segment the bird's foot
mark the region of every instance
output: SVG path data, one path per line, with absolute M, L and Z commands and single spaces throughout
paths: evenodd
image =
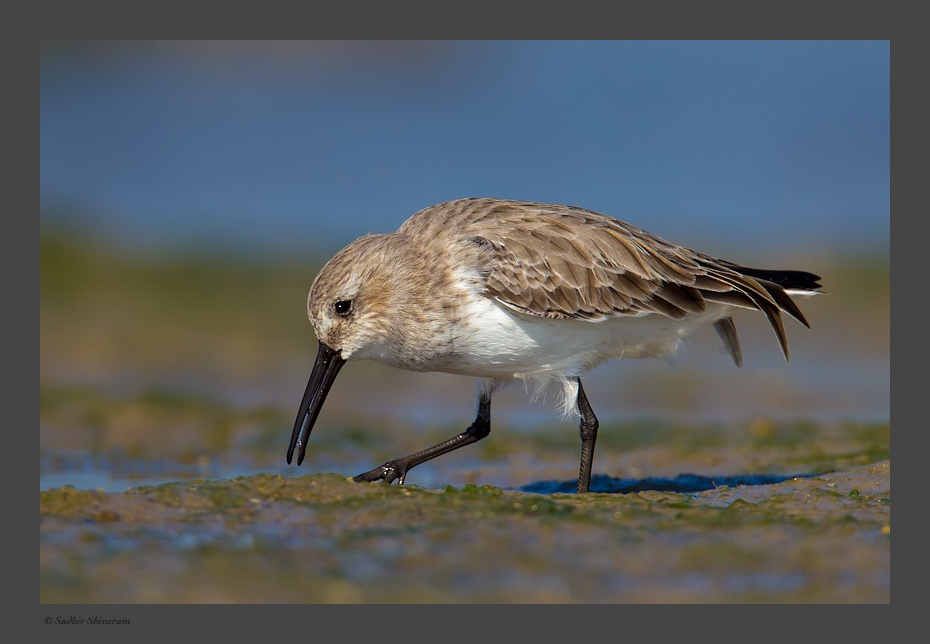
M 381 480 L 385 484 L 390 485 L 393 481 L 398 480 L 399 484 L 403 485 L 405 481 L 407 473 L 407 469 L 401 459 L 388 462 L 365 473 L 353 477 L 353 481 L 358 482 L 371 482 Z

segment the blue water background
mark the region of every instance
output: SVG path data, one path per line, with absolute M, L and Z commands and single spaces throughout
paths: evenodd
M 284 253 L 338 247 L 367 232 L 389 232 L 419 208 L 456 197 L 487 196 L 573 204 L 612 214 L 677 242 L 713 251 L 748 245 L 758 253 L 833 251 L 865 245 L 886 250 L 890 223 L 890 43 L 881 41 L 827 42 L 190 42 L 46 43 L 41 56 L 41 208 L 47 222 L 66 215 L 120 244 L 160 247 L 209 243 L 247 253 Z

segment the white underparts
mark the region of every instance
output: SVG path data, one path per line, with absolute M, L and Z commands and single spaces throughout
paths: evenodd
M 550 385 L 558 384 L 561 389 L 559 403 L 562 414 L 567 417 L 577 413 L 577 377 L 613 358 L 670 358 L 679 351 L 685 338 L 698 328 L 707 325 L 727 315 L 727 306 L 713 304 L 703 313 L 676 320 L 657 314 L 641 316 L 618 316 L 597 321 L 550 319 L 515 313 L 497 301 L 483 296 L 466 298 L 462 303 L 465 310 L 455 334 L 455 352 L 447 363 L 435 366 L 436 370 L 485 378 L 480 386 L 484 393 L 490 393 L 509 382 L 520 381 L 531 395 L 537 396 Z

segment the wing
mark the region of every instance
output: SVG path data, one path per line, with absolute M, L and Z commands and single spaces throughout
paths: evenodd
M 518 313 L 556 319 L 602 320 L 609 317 L 658 314 L 677 319 L 706 310 L 708 301 L 763 311 L 770 322 L 787 358 L 787 342 L 780 312 L 785 311 L 809 327 L 801 311 L 777 282 L 764 279 L 768 274 L 780 280 L 789 273 L 792 285 L 803 284 L 815 288 L 817 277 L 808 273 L 749 269 L 674 245 L 648 232 L 602 214 L 575 207 L 488 199 L 470 199 L 444 203 L 416 214 L 401 229 L 431 235 L 458 235 L 478 249 L 478 269 L 484 277 L 486 294 Z M 735 330 L 731 322 L 718 329 L 734 361 L 740 362 Z

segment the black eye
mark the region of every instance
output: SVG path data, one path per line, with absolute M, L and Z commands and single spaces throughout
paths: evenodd
M 341 300 L 335 302 L 333 306 L 336 313 L 341 316 L 345 316 L 351 313 L 352 309 L 352 300 Z

